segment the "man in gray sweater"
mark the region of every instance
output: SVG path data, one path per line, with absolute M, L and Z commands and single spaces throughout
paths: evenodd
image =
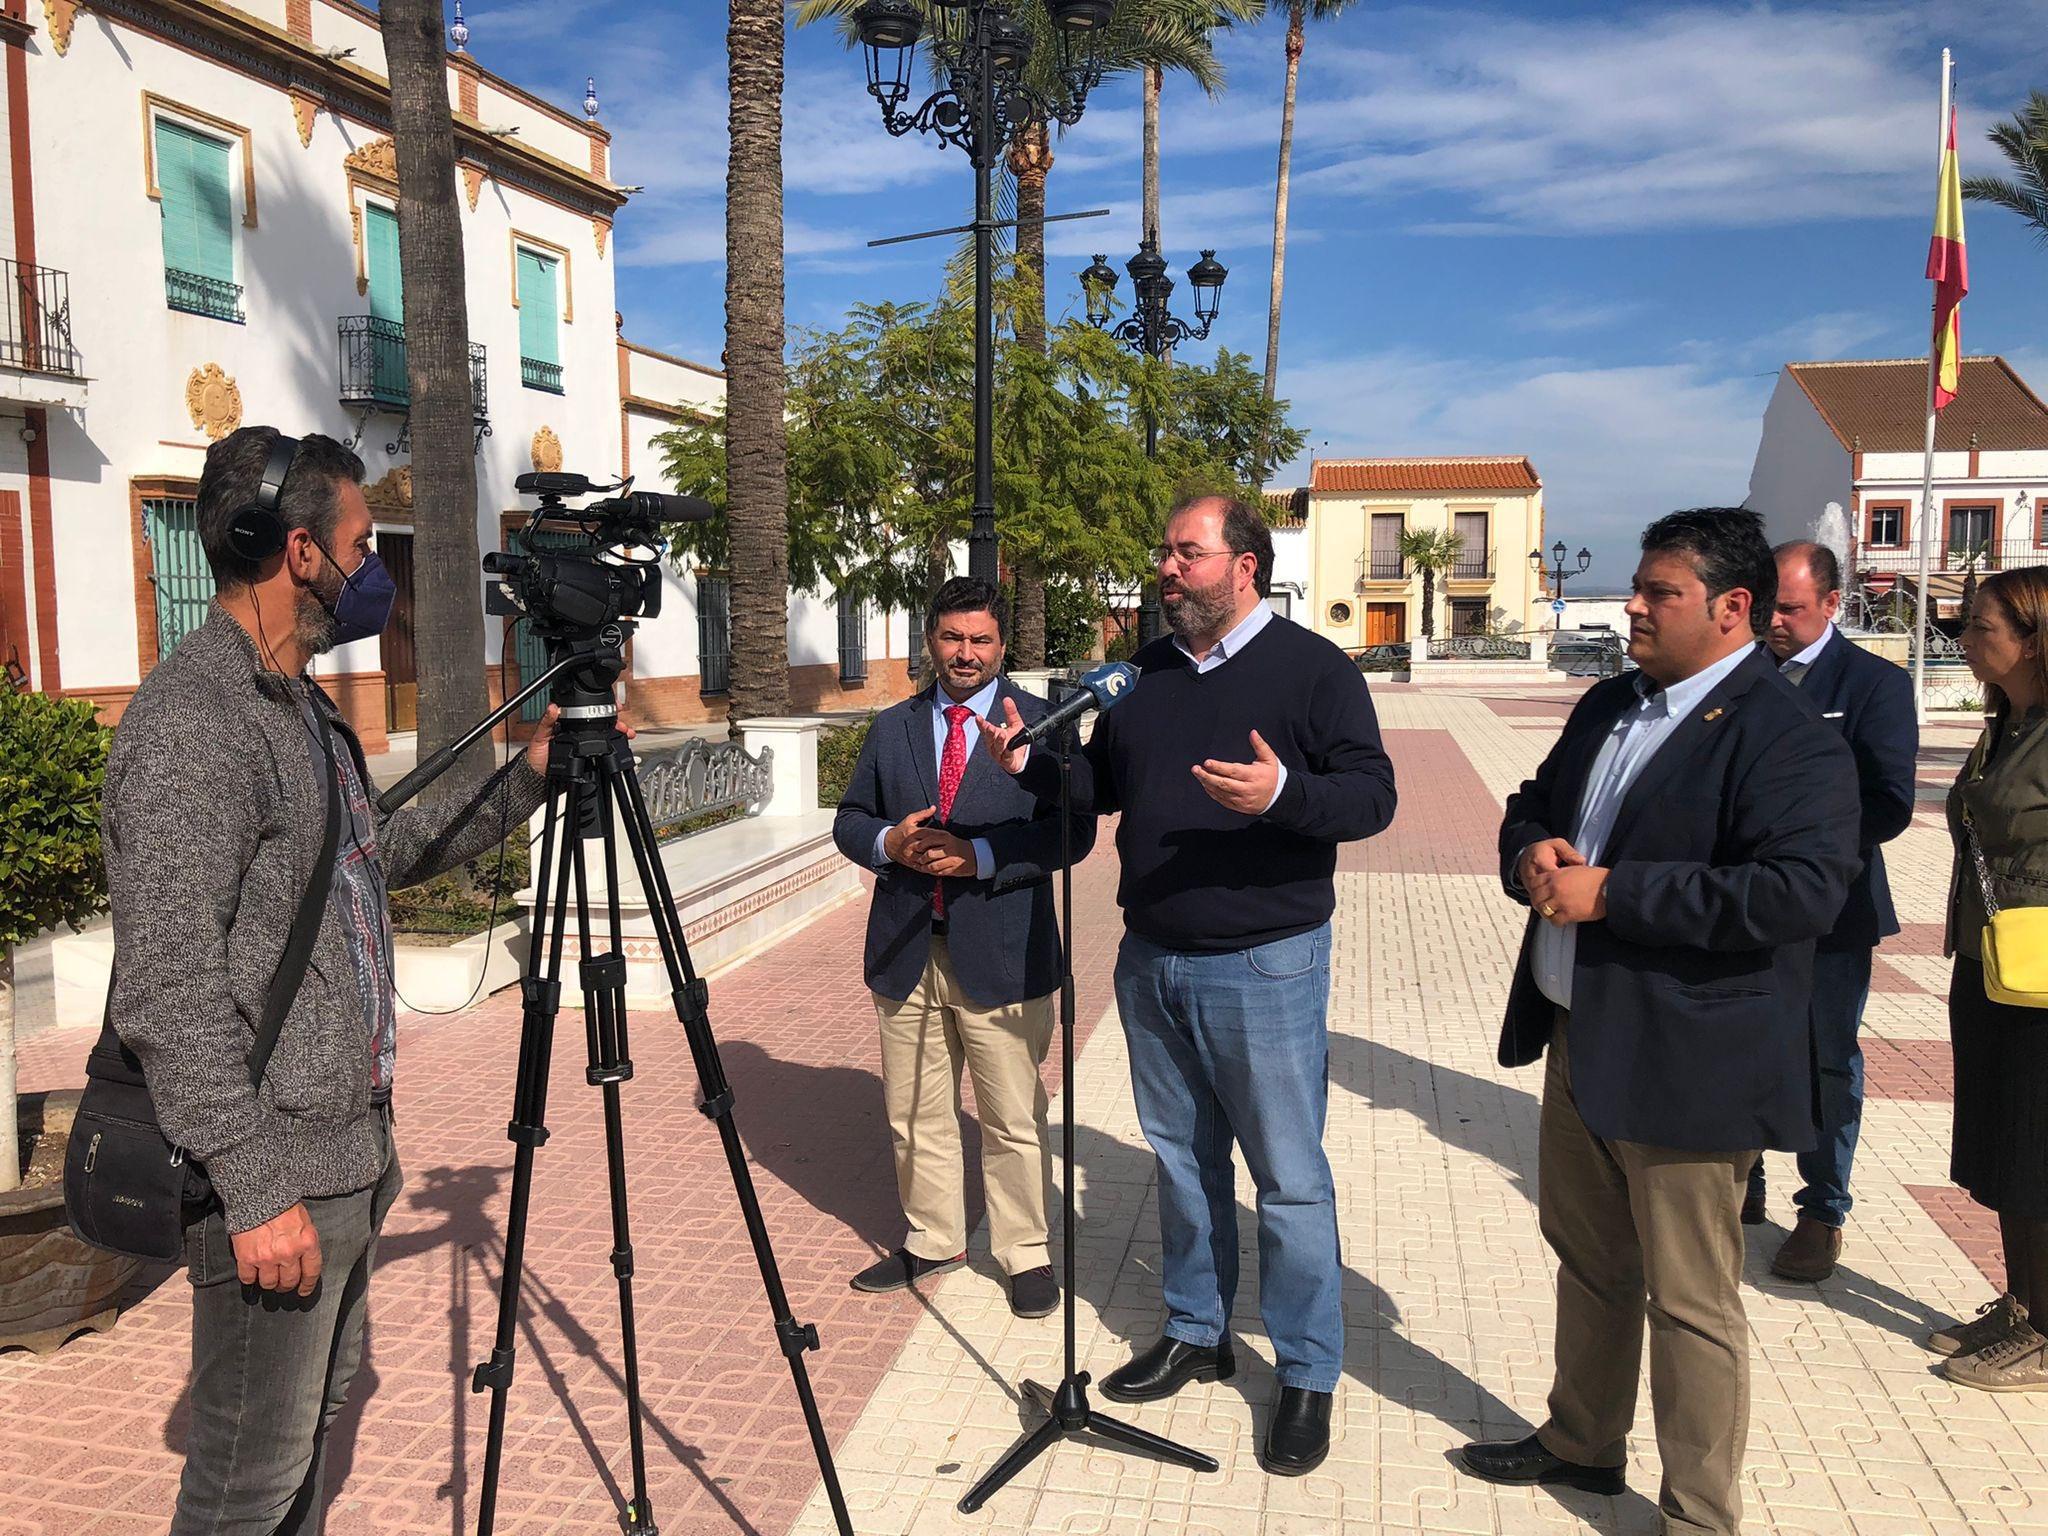
M 375 553 L 359 458 L 334 440 L 249 426 L 210 449 L 198 492 L 198 530 L 217 585 L 207 619 L 146 677 L 121 720 L 107 768 L 103 831 L 116 949 L 112 1021 L 142 1063 L 165 1135 L 206 1168 L 219 1200 L 186 1234 L 194 1298 L 190 1430 L 173 1534 L 318 1531 L 324 1442 L 359 1360 L 377 1235 L 402 1182 L 390 1132 L 395 1015 L 387 889 L 422 881 L 492 849 L 542 802 L 553 709 L 526 750 L 460 806 L 377 813 L 357 737 L 306 672 L 310 657 L 383 629 L 393 589 Z M 260 1085 L 252 1088 L 246 1057 L 324 835 L 328 795 L 339 796 L 339 832 L 331 886 L 308 966 Z

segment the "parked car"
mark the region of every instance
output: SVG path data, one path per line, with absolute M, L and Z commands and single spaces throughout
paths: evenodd
M 1627 657 L 1621 636 L 1612 630 L 1577 630 L 1555 632 L 1548 646 L 1548 667 L 1574 677 L 1602 678 L 1614 676 L 1635 666 Z

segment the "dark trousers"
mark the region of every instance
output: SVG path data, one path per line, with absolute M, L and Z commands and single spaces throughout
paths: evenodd
M 218 1212 L 187 1230 L 188 1272 L 194 1287 L 192 1376 L 186 1460 L 171 1536 L 293 1536 L 322 1530 L 326 1502 L 322 1487 L 326 1441 L 362 1355 L 367 1296 L 378 1234 L 403 1182 L 386 1115 L 379 1118 L 387 1150 L 383 1174 L 373 1187 L 340 1196 L 305 1201 L 322 1245 L 322 1276 L 312 1296 L 282 1295 L 240 1285 L 227 1226 Z
M 1860 1130 L 1864 1078 L 1863 1059 L 1859 1041 L 1860 1023 L 1870 987 L 1872 950 L 1862 949 L 1816 952 L 1810 1008 L 1822 1119 L 1817 1149 L 1797 1155 L 1796 1163 L 1803 1185 L 1794 1198 L 1799 1214 L 1834 1228 L 1843 1227 L 1853 1202 L 1849 1192 L 1850 1173 Z M 1749 1178 L 1752 1191 L 1764 1186 L 1764 1163 L 1760 1157 Z

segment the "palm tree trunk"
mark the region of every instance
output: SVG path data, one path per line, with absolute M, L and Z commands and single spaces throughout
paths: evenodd
M 446 73 L 442 0 L 387 0 L 379 9 L 392 93 L 393 136 L 398 167 L 400 260 L 410 405 L 414 510 L 414 630 L 418 667 L 418 747 L 423 759 L 488 711 L 477 521 L 478 505 L 464 254 Z M 434 802 L 464 799 L 491 771 L 490 754 L 470 751 L 424 792 Z
M 1148 65 L 1144 71 L 1142 161 L 1142 236 L 1158 237 L 1160 220 L 1160 98 L 1163 81 L 1163 69 L 1157 65 Z
M 1422 608 L 1420 620 L 1420 630 L 1425 643 L 1434 636 L 1434 584 L 1435 572 L 1433 567 L 1425 566 L 1421 570 L 1422 584 Z
M 0 1193 L 19 1188 L 22 1177 L 19 1155 L 15 1018 L 14 956 L 11 946 L 0 946 Z
M 1282 125 L 1277 168 L 1273 250 L 1270 277 L 1268 331 L 1264 381 L 1264 399 L 1270 404 L 1276 393 L 1293 134 L 1300 60 L 1304 44 L 1305 0 L 1292 0 L 1286 44 L 1286 66 Z M 1259 462 L 1264 463 L 1263 444 Z
M 728 527 L 731 551 L 730 596 L 733 635 L 729 712 L 734 732 L 745 719 L 782 715 L 789 709 L 787 629 L 787 451 L 785 415 L 783 220 L 780 105 L 784 67 L 784 22 L 781 0 L 729 0 L 729 142 L 726 243 Z
M 1016 182 L 1016 265 L 1025 290 L 1016 325 L 1018 343 L 1043 355 L 1047 351 L 1045 253 L 1046 185 L 1053 159 L 1048 128 L 1042 121 L 1020 130 L 1009 143 L 1009 165 Z M 1013 560 L 1015 576 L 1015 613 L 1009 651 L 1012 664 L 1026 668 L 1043 667 L 1045 654 L 1045 577 L 1042 563 L 1030 557 Z

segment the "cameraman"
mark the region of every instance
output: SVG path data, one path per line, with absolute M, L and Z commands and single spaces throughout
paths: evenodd
M 117 954 L 111 1012 L 117 1031 L 142 1062 L 164 1134 L 206 1168 L 219 1205 L 186 1231 L 189 1277 L 194 1287 L 191 1422 L 173 1534 L 318 1531 L 324 1442 L 359 1360 L 377 1235 L 402 1182 L 390 1134 L 395 1014 L 387 888 L 420 882 L 488 851 L 542 803 L 553 708 L 524 752 L 458 809 L 376 813 L 358 739 L 306 670 L 310 657 L 383 630 L 395 591 L 375 552 L 360 459 L 329 437 L 301 438 L 267 514 L 258 501 L 278 432 L 248 426 L 210 448 L 198 492 L 197 525 L 217 588 L 207 617 L 142 683 L 118 727 L 106 775 L 103 835 Z M 341 797 L 332 883 L 308 966 L 259 1088 L 252 1090 L 246 1056 L 324 835 L 329 794 Z M 238 552 L 231 525 L 245 538 L 252 518 L 280 548 L 257 560 Z

